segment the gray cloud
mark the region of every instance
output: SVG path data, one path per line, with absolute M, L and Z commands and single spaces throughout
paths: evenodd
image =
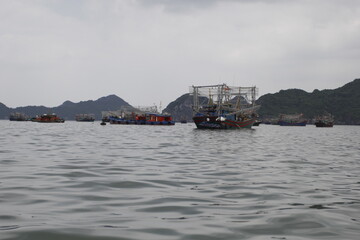
M 287 88 L 302 88 L 309 91 L 314 89 L 335 88 L 359 76 L 360 50 L 360 1 L 275 1 L 173 1 L 157 0 L 87 1 L 0 1 L 0 81 L 3 86 L 0 90 L 1 102 L 11 106 L 28 105 L 59 105 L 65 100 L 77 101 L 91 99 L 114 93 L 135 105 L 157 104 L 161 101 L 165 105 L 188 90 L 187 86 L 223 82 L 240 85 L 258 85 L 261 94 L 278 91 Z

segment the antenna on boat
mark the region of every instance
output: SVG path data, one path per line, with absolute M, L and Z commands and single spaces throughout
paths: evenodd
M 209 98 L 208 105 L 213 105 L 213 100 L 212 97 L 213 99 L 211 92 L 209 88 Z
M 239 88 L 239 93 L 236 105 L 236 109 L 240 109 L 241 103 L 241 88 Z

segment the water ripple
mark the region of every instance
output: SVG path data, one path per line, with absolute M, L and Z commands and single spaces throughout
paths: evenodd
M 180 124 L 169 127 L 127 126 L 88 124 L 73 122 L 46 125 L 31 123 L 0 121 L 4 136 L 0 138 L 0 239 L 26 239 L 33 240 L 62 239 L 89 240 L 93 239 L 126 240 L 151 239 L 157 240 L 272 239 L 358 239 L 360 224 L 360 183 L 358 178 L 360 170 L 359 157 L 360 128 L 355 126 L 336 126 L 331 129 L 318 129 L 313 126 L 302 128 L 286 128 L 264 125 L 248 131 L 199 131 L 191 124 Z

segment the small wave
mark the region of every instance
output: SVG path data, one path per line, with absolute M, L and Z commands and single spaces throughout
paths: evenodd
M 0 226 L 0 231 L 12 230 L 17 229 L 21 226 L 17 225 L 9 225 L 7 226 Z
M 203 212 L 196 209 L 198 208 L 185 206 L 179 206 L 174 205 L 170 206 L 160 206 L 144 208 L 140 208 L 135 211 L 142 212 L 163 213 L 168 212 L 176 212 L 186 215 L 199 214 Z

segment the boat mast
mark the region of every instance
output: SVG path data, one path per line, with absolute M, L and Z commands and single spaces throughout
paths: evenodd
M 193 84 L 192 88 L 193 86 L 193 101 L 194 105 L 193 106 L 193 110 L 197 112 L 199 111 L 199 106 L 198 91 L 198 87 L 195 87 Z
M 235 107 L 238 111 L 241 107 L 241 88 L 239 88 L 239 93 L 237 97 L 238 97 L 237 102 Z
M 251 88 L 251 94 L 252 100 L 251 98 L 252 104 L 252 106 L 255 106 L 256 90 L 256 87 L 255 86 Z
M 221 93 L 222 89 L 221 85 L 218 85 L 217 88 L 217 115 L 220 115 L 221 113 Z

